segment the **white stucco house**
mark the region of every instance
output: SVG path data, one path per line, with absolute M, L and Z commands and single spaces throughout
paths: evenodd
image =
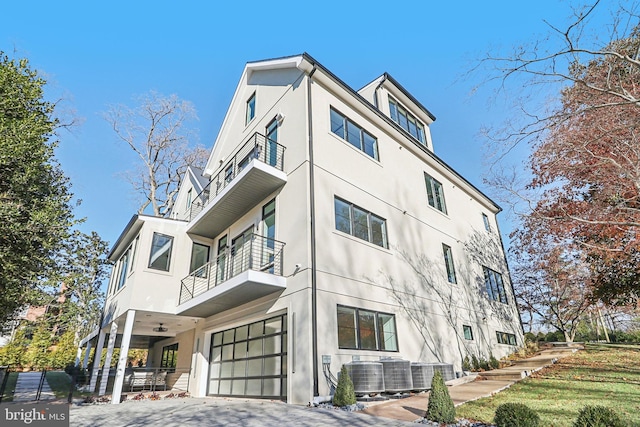
M 149 368 L 169 368 L 169 385 L 178 384 L 195 396 L 236 396 L 278 399 L 301 405 L 330 392 L 326 371 L 337 372 L 344 363 L 392 357 L 418 362 L 449 362 L 459 372 L 464 355 L 505 356 L 522 343 L 522 331 L 496 218 L 500 208 L 435 154 L 430 128 L 436 118 L 389 74 L 384 74 L 356 91 L 307 54 L 246 63 L 204 171 L 189 170 L 169 218 L 134 215 L 108 255 L 114 264 L 100 328 L 82 341 L 80 352 L 88 348 L 107 349 L 107 360 L 115 347 L 121 349 L 113 386 L 114 403 L 118 403 L 126 372 L 126 349 L 149 348 Z M 95 366 L 91 386 L 102 393 L 107 391 L 98 374 L 108 372 L 108 368 Z

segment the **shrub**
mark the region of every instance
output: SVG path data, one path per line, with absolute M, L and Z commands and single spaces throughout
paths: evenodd
M 580 412 L 574 424 L 574 427 L 624 427 L 626 424 L 609 408 L 602 406 L 585 406 Z
M 463 371 L 471 371 L 472 369 L 471 362 L 469 357 L 468 355 L 464 357 L 462 361 L 462 367 Z
M 490 356 L 489 361 L 488 363 L 490 368 L 493 369 L 498 369 L 500 365 L 500 363 L 491 353 Z
M 476 371 L 480 370 L 480 363 L 476 355 L 475 354 L 471 356 L 471 364 L 474 371 Z
M 450 396 L 440 371 L 435 371 L 433 378 L 425 418 L 431 421 L 442 423 L 451 423 L 455 421 L 455 409 L 453 401 Z
M 538 427 L 540 423 L 540 418 L 533 410 L 524 404 L 520 403 L 505 403 L 498 406 L 495 413 L 494 420 L 497 427 Z
M 338 382 L 335 393 L 333 397 L 333 404 L 340 407 L 345 406 L 352 405 L 356 403 L 356 397 L 352 380 L 347 372 L 345 365 L 343 365 L 340 372 Z

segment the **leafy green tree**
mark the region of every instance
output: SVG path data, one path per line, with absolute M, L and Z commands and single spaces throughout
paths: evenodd
M 25 359 L 25 354 L 28 344 L 23 328 L 20 328 L 16 330 L 12 339 L 8 344 L 0 349 L 0 365 L 19 366 L 23 366 Z
M 64 368 L 74 363 L 76 355 L 77 347 L 75 343 L 75 331 L 71 330 L 67 330 L 59 339 L 55 349 L 51 355 L 50 362 L 52 368 L 57 368 L 59 369 Z
M 54 105 L 43 99 L 44 80 L 29 65 L 27 59 L 11 60 L 0 51 L 0 322 L 4 323 L 26 300 L 27 292 L 55 266 L 52 257 L 66 238 L 73 219 L 70 203 L 71 195 L 68 181 L 54 157 L 54 150 L 57 145 L 56 131 L 60 124 L 54 113 Z
M 45 322 L 41 322 L 35 332 L 26 352 L 25 357 L 25 361 L 28 366 L 37 369 L 50 367 L 51 362 L 51 355 L 50 348 L 53 343 L 52 334 L 48 329 Z
M 427 410 L 425 416 L 426 419 L 441 423 L 451 423 L 455 421 L 455 407 L 440 371 L 436 371 L 433 376 L 431 389 L 429 397 Z
M 353 383 L 348 373 L 347 374 L 346 366 L 342 365 L 335 393 L 333 397 L 333 404 L 340 407 L 345 406 L 352 405 L 356 403 L 356 397 Z

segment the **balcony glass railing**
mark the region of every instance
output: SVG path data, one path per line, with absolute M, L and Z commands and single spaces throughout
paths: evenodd
M 285 147 L 259 133 L 255 133 L 233 153 L 231 159 L 224 165 L 203 190 L 193 201 L 189 210 L 189 221 L 193 220 L 223 189 L 227 187 L 242 170 L 248 166 L 251 161 L 255 159 L 282 171 L 284 160 Z
M 182 280 L 179 301 L 179 305 L 184 303 L 214 287 L 247 270 L 259 271 L 280 276 L 282 275 L 282 258 L 284 243 L 254 234 L 249 234 L 239 240 L 231 247 L 226 249 L 213 260 L 193 272 Z

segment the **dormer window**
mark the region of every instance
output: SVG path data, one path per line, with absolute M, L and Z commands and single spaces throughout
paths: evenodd
M 389 96 L 390 118 L 404 129 L 419 142 L 423 146 L 427 145 L 424 126 L 417 118 L 410 113 L 395 100 Z

